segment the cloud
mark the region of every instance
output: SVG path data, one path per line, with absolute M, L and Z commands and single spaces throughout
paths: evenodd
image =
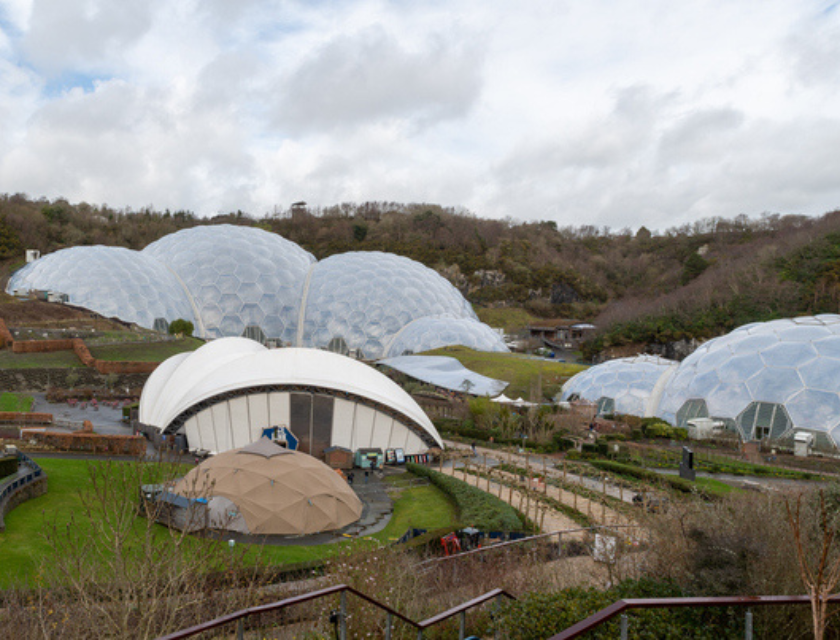
M 259 215 L 302 198 L 315 206 L 350 200 L 430 201 L 465 207 L 482 216 L 555 220 L 559 223 L 662 228 L 704 217 L 769 212 L 819 214 L 840 206 L 837 172 L 840 12 L 825 3 L 791 3 L 786 0 L 695 0 L 630 3 L 611 0 L 516 7 L 497 0 L 410 3 L 358 0 L 339 3 L 286 0 L 171 2 L 164 0 L 10 0 L 0 10 L 0 169 L 3 190 L 119 206 L 189 209 L 203 215 L 239 208 Z
M 429 123 L 447 119 L 463 117 L 475 103 L 480 93 L 482 58 L 477 48 L 432 37 L 418 51 L 409 50 L 381 27 L 375 26 L 351 35 L 339 35 L 314 52 L 280 85 L 275 120 L 277 127 L 309 131 L 350 126 L 387 119 L 404 119 Z

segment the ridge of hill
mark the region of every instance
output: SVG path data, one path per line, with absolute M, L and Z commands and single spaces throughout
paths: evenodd
M 169 233 L 197 225 L 226 223 L 259 227 L 298 243 L 319 259 L 350 251 L 387 251 L 406 256 L 437 270 L 460 290 L 487 317 L 486 309 L 509 308 L 526 311 L 501 315 L 509 329 L 534 317 L 571 317 L 594 322 L 600 330 L 584 351 L 587 357 L 610 347 L 657 344 L 716 336 L 744 323 L 786 316 L 838 311 L 840 300 L 840 210 L 817 217 L 765 214 L 754 220 L 742 215 L 729 220 L 715 217 L 658 233 L 645 228 L 613 230 L 591 226 L 559 227 L 552 221 L 528 222 L 483 219 L 464 211 L 432 204 L 371 202 L 312 209 L 300 204 L 258 218 L 239 211 L 204 219 L 188 211 L 123 210 L 8 194 L 0 196 L 0 280 L 23 264 L 23 249 L 37 249 L 44 253 L 76 245 L 104 244 L 139 249 Z

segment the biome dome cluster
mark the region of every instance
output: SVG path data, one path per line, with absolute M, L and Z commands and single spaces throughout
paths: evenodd
M 605 397 L 614 399 L 614 411 L 641 416 L 656 416 L 683 428 L 693 418 L 712 418 L 720 421 L 743 440 L 791 438 L 796 430 L 814 433 L 818 445 L 840 447 L 840 315 L 825 314 L 748 324 L 703 344 L 677 366 L 661 366 L 659 375 L 652 369 L 650 357 L 613 361 L 594 366 L 570 379 L 564 386 L 561 400 L 576 396 L 603 405 Z M 628 396 L 636 396 L 632 403 L 626 401 Z
M 117 247 L 91 246 L 59 250 L 27 265 L 11 276 L 6 291 L 50 290 L 66 294 L 70 303 L 152 329 L 157 321 L 189 320 L 195 325 L 197 337 L 209 339 L 244 335 L 262 340 L 274 340 L 285 345 L 325 348 L 344 353 L 354 349 L 368 359 L 397 356 L 458 343 L 485 351 L 508 351 L 500 335 L 478 321 L 469 303 L 445 278 L 414 260 L 383 252 L 354 252 L 333 256 L 319 262 L 311 254 L 289 240 L 260 229 L 232 225 L 197 226 L 165 236 L 139 252 Z

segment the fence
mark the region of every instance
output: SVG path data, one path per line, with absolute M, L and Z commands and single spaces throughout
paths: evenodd
M 341 640 L 347 639 L 347 593 L 351 594 L 381 609 L 386 615 L 385 636 L 386 640 L 391 638 L 393 621 L 395 617 L 416 629 L 418 640 L 422 639 L 424 630 L 455 616 L 460 616 L 459 633 L 459 640 L 464 640 L 466 632 L 466 612 L 485 603 L 504 597 L 515 599 L 512 595 L 501 589 L 496 589 L 430 618 L 420 621 L 414 621 L 386 605 L 347 585 L 341 584 L 307 594 L 292 597 L 277 602 L 242 610 L 159 638 L 159 640 L 174 640 L 190 637 L 236 623 L 236 639 L 240 640 L 244 638 L 246 620 L 264 613 L 277 612 L 292 606 L 338 594 L 340 598 L 340 607 L 334 617 L 337 628 L 337 637 Z M 497 638 L 500 630 L 495 630 Z
M 17 455 L 20 462 L 31 470 L 26 475 L 19 475 L 11 480 L 7 480 L 0 484 L 0 532 L 5 530 L 4 518 L 13 496 L 27 486 L 42 478 L 46 478 L 42 469 L 30 458 L 19 451 Z
M 629 619 L 624 612 L 633 609 L 647 608 L 710 607 L 747 607 L 777 605 L 810 605 L 811 601 L 809 596 L 734 596 L 730 597 L 657 598 L 620 600 L 560 633 L 550 637 L 548 640 L 571 640 L 594 629 L 603 623 L 621 614 L 620 639 L 624 640 L 628 639 Z M 745 639 L 752 640 L 752 617 L 750 609 L 746 612 Z M 830 603 L 840 603 L 840 594 L 827 597 Z

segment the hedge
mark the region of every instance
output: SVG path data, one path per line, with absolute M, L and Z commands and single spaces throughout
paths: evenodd
M 689 481 L 679 477 L 660 474 L 643 468 L 610 461 L 600 460 L 591 460 L 590 464 L 596 468 L 617 475 L 628 476 L 648 482 L 667 484 L 671 488 L 683 493 L 695 493 L 699 491 L 705 495 L 705 492 L 700 491 L 696 485 Z
M 514 601 L 506 601 L 502 606 L 499 617 L 500 625 L 512 640 L 541 640 L 564 630 L 619 600 L 634 598 L 684 597 L 688 595 L 677 584 L 669 581 L 645 578 L 638 580 L 627 580 L 603 591 L 593 588 L 574 587 L 554 592 L 535 592 L 527 594 Z M 731 608 L 677 608 L 636 610 L 629 614 L 628 639 L 652 638 L 663 639 L 694 638 L 704 640 L 744 637 L 744 611 Z M 619 638 L 620 617 L 615 617 L 584 636 L 589 640 Z
M 416 463 L 407 463 L 407 469 L 413 474 L 430 479 L 431 483 L 448 495 L 454 500 L 462 522 L 471 526 L 487 531 L 524 531 L 524 525 L 517 511 L 511 506 L 496 497 L 453 477 L 438 472 Z

